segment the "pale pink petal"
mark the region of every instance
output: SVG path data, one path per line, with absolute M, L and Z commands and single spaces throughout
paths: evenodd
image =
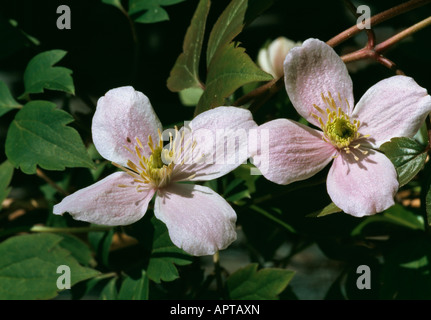
M 234 107 L 217 107 L 217 108 L 201 113 L 189 123 L 189 128 L 183 128 L 181 132 L 184 132 L 185 136 L 183 140 L 184 150 L 183 155 L 177 160 L 172 179 L 177 181 L 195 175 L 191 180 L 199 181 L 215 179 L 228 173 L 236 168 L 247 160 L 249 156 L 248 149 L 248 131 L 257 127 L 250 112 L 246 109 Z M 194 148 L 191 147 L 195 141 Z M 180 149 L 177 145 L 176 149 Z
M 142 93 L 133 89 L 133 87 L 128 86 L 110 90 L 102 97 L 98 101 L 96 111 L 93 118 L 92 127 L 93 142 L 96 148 L 103 157 L 109 160 L 125 166 L 127 162 L 132 156 L 126 147 L 134 151 L 136 143 L 136 138 L 140 139 L 145 148 L 142 152 L 146 157 L 150 154 L 150 150 L 147 145 L 148 136 L 152 135 L 153 140 L 158 141 L 158 136 L 157 129 L 162 127 L 159 120 L 152 107 L 148 98 Z
M 431 111 L 431 97 L 428 95 L 427 90 L 419 86 L 412 78 L 404 76 L 393 76 L 379 82 L 370 88 L 363 96 L 358 103 L 353 112 L 353 117 L 361 121 L 360 132 L 364 135 L 370 135 L 368 141 L 375 147 L 380 147 L 380 145 L 394 137 L 413 137 L 417 132 L 427 116 Z
M 329 172 L 327 179 L 327 189 L 328 193 L 335 205 L 344 211 L 344 212 L 357 217 L 371 215 L 385 210 L 394 204 L 394 198 L 399 186 L 397 179 L 397 173 L 391 161 L 383 154 L 370 149 L 369 154 L 365 156 L 358 153 L 359 161 L 344 156 L 340 156 L 336 158 Z
M 321 132 L 290 120 L 284 119 L 278 119 L 266 123 L 260 126 L 257 131 L 257 139 L 250 135 L 250 146 L 253 163 L 267 179 L 278 184 L 287 184 L 295 181 L 307 179 L 321 170 L 330 162 L 337 151 L 331 144 L 323 141 Z
M 159 190 L 156 197 L 154 210 L 155 216 L 166 224 L 171 239 L 174 244 L 185 251 L 195 256 L 210 255 L 229 246 L 236 238 L 235 224 L 236 222 L 236 213 L 228 203 L 219 195 L 209 188 L 199 185 L 175 183 L 164 189 Z
M 312 106 L 315 104 L 325 111 L 326 107 L 321 96 L 323 92 L 325 96 L 330 92 L 337 104 L 345 113 L 350 114 L 349 105 L 352 109 L 354 105 L 353 95 L 352 82 L 344 63 L 334 50 L 322 41 L 315 39 L 307 39 L 301 47 L 292 48 L 286 57 L 284 64 L 285 84 L 288 95 L 293 105 L 299 114 L 303 116 L 306 120 L 320 128 L 319 122 L 310 114 L 316 114 L 316 109 Z M 326 122 L 326 114 L 322 116 L 323 122 Z M 338 101 L 340 95 L 342 102 Z
M 74 219 L 102 225 L 108 225 L 113 226 L 130 224 L 142 218 L 146 212 L 148 204 L 155 192 L 153 189 L 148 189 L 138 192 L 135 188 L 136 184 L 130 176 L 124 172 L 116 172 L 96 183 L 78 191 L 66 197 L 58 204 L 53 207 L 53 214 L 61 215 L 68 212 Z M 129 185 L 132 187 L 119 187 L 119 185 Z

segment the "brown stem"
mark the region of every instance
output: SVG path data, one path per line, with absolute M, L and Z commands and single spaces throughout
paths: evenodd
M 389 19 L 429 3 L 431 2 L 431 0 L 411 0 L 373 16 L 365 21 L 365 23 L 369 23 L 371 27 L 374 26 Z M 361 32 L 363 29 L 359 29 L 357 25 L 353 26 L 327 41 L 327 44 L 334 47 L 347 40 L 353 36 Z
M 372 59 L 392 70 L 397 74 L 405 75 L 403 71 L 399 69 L 395 63 L 382 55 L 381 52 L 407 36 L 414 33 L 431 24 L 431 17 L 430 17 L 410 27 L 396 35 L 377 45 L 375 43 L 375 35 L 373 30 L 366 30 L 368 38 L 367 45 L 363 48 L 354 52 L 344 55 L 341 58 L 345 63 L 368 58 Z M 277 80 L 273 80 L 257 88 L 236 100 L 233 105 L 240 106 L 254 100 L 249 109 L 253 112 L 257 110 L 277 92 L 283 87 L 284 77 L 282 77 Z M 370 25 L 374 26 L 391 18 L 419 7 L 431 2 L 431 0 L 411 0 L 407 2 L 380 13 L 374 16 L 369 19 Z M 334 47 L 358 33 L 362 31 L 355 25 L 326 42 L 330 46 Z M 353 5 L 349 0 L 344 0 L 348 7 L 356 13 Z
M 50 185 L 54 188 L 60 193 L 65 196 L 67 196 L 70 194 L 62 188 L 47 176 L 41 169 L 37 168 L 36 171 L 36 175 L 44 180 Z
M 254 102 L 250 105 L 249 110 L 252 112 L 257 112 L 260 108 L 263 105 L 273 96 L 284 87 L 284 77 L 280 77 L 277 81 L 273 83 L 273 85 L 269 87 L 265 93 L 254 100 Z
M 273 79 L 265 84 L 253 90 L 236 100 L 233 104 L 233 106 L 242 106 L 258 97 L 266 91 L 270 89 L 270 87 L 274 85 L 275 84 L 277 80 Z
M 369 29 L 365 29 L 367 34 L 368 39 L 367 46 L 369 48 L 373 48 L 375 45 L 376 39 L 374 30 L 371 28 Z M 349 0 L 344 0 L 345 4 L 347 7 L 355 17 L 359 17 L 359 14 L 357 13 L 357 9 L 353 3 Z
M 431 16 L 427 18 L 402 31 L 388 39 L 375 46 L 374 50 L 377 52 L 381 53 L 387 50 L 396 43 L 407 37 L 420 30 L 430 25 L 431 25 Z

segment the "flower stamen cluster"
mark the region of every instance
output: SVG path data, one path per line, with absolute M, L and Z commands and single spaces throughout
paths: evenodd
M 179 161 L 181 155 L 185 154 L 185 150 L 188 146 L 192 151 L 197 143 L 183 144 L 184 140 L 184 131 L 180 134 L 176 126 L 175 128 L 175 137 L 169 132 L 169 148 L 164 147 L 164 142 L 160 128 L 158 131 L 158 141 L 154 143 L 151 135 L 149 135 L 147 144 L 151 151 L 151 155 L 147 157 L 142 154 L 144 147 L 139 138 L 136 138 L 136 144 L 133 150 L 126 146 L 125 147 L 136 160 L 135 162 L 129 159 L 127 162 L 127 168 L 115 163 L 112 163 L 127 173 L 134 178 L 133 181 L 137 183 L 136 189 L 139 193 L 147 189 L 146 185 L 150 184 L 156 188 L 161 188 L 167 185 L 171 182 L 171 178 L 173 171 L 175 165 L 183 165 L 185 161 L 185 156 Z M 136 186 L 120 185 L 118 187 L 134 187 Z M 195 175 L 190 175 L 186 180 L 192 179 Z M 179 141 L 176 140 L 178 137 Z
M 360 149 L 360 143 L 353 145 L 351 144 L 359 139 L 369 137 L 369 135 L 362 135 L 359 131 L 361 123 L 358 119 L 351 120 L 348 114 L 342 111 L 341 105 L 345 102 L 347 105 L 347 110 L 351 110 L 350 106 L 346 98 L 343 102 L 343 100 L 339 92 L 338 95 L 338 102 L 340 105 L 339 107 L 329 91 L 326 97 L 322 92 L 321 94 L 322 100 L 326 106 L 325 111 L 316 104 L 312 105 L 317 112 L 311 114 L 319 123 L 324 134 L 323 134 L 322 139 L 326 142 L 331 144 L 339 150 L 353 155 L 354 158 L 357 162 L 360 158 L 352 151 L 357 150 L 365 156 L 368 152 L 368 151 Z

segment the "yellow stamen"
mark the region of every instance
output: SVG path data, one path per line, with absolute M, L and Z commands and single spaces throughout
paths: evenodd
M 127 187 L 134 187 L 138 193 L 148 190 L 147 184 L 151 184 L 155 188 L 161 188 L 170 183 L 174 167 L 184 163 L 184 160 L 178 164 L 184 156 L 184 150 L 188 150 L 192 151 L 196 145 L 196 141 L 187 141 L 183 147 L 184 135 L 184 131 L 180 134 L 177 127 L 175 127 L 175 134 L 169 133 L 169 147 L 163 148 L 164 143 L 161 130 L 157 129 L 158 137 L 158 141 L 153 141 L 152 135 L 148 136 L 148 146 L 151 151 L 150 156 L 146 157 L 144 147 L 139 138 L 136 138 L 136 145 L 131 148 L 125 146 L 126 150 L 134 156 L 131 158 L 137 160 L 127 160 L 127 167 L 114 163 L 114 165 L 124 171 L 133 178 L 131 185 L 126 185 L 122 184 L 117 186 L 124 188 Z M 195 177 L 195 173 L 184 179 L 189 180 Z M 180 151 L 178 150 L 178 143 Z
M 348 100 L 342 98 L 340 93 L 336 93 L 338 98 L 336 103 L 330 91 L 327 94 L 321 93 L 322 100 L 326 107 L 322 108 L 315 104 L 312 105 L 316 112 L 309 114 L 318 121 L 324 134 L 322 138 L 325 142 L 330 143 L 338 149 L 338 150 L 343 151 L 347 154 L 352 154 L 354 159 L 358 161 L 359 157 L 352 152 L 357 150 L 365 155 L 369 152 L 361 149 L 361 144 L 357 143 L 355 145 L 351 144 L 356 140 L 369 137 L 371 135 L 362 135 L 359 130 L 361 123 L 358 119 L 350 119 L 351 108 Z M 347 114 L 343 111 L 342 104 L 345 103 L 344 111 L 346 110 Z

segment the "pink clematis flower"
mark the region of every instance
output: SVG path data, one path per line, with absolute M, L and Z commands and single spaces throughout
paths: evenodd
M 177 183 L 181 181 L 203 181 L 217 178 L 233 170 L 248 158 L 247 143 L 233 143 L 234 148 L 228 148 L 224 141 L 217 144 L 212 135 L 215 131 L 244 130 L 257 127 L 248 110 L 232 107 L 221 107 L 202 113 L 189 123 L 189 129 L 184 129 L 171 131 L 167 139 L 163 139 L 162 126 L 147 97 L 131 87 L 123 87 L 109 90 L 105 96 L 99 99 L 92 124 L 92 131 L 94 144 L 101 155 L 123 170 L 112 174 L 92 185 L 67 196 L 58 204 L 54 206 L 53 212 L 60 215 L 68 211 L 75 219 L 102 225 L 126 225 L 131 224 L 142 218 L 146 211 L 150 201 L 155 194 L 154 215 L 166 224 L 173 243 L 192 255 L 210 255 L 230 245 L 236 238 L 235 224 L 236 214 L 230 205 L 219 195 L 209 188 L 201 185 Z M 215 154 L 215 151 L 226 151 L 227 154 Z M 164 140 L 170 143 L 164 146 Z
M 333 161 L 327 177 L 327 191 L 333 202 L 346 213 L 359 217 L 381 212 L 394 204 L 394 196 L 399 187 L 396 170 L 390 160 L 377 149 L 393 137 L 413 137 L 431 110 L 431 99 L 426 90 L 418 85 L 412 78 L 405 76 L 394 76 L 379 82 L 370 88 L 354 107 L 354 100 L 351 79 L 343 62 L 333 49 L 317 39 L 308 39 L 301 47 L 293 48 L 286 57 L 284 64 L 286 90 L 291 101 L 297 112 L 309 122 L 322 130 L 317 130 L 287 119 L 279 119 L 268 122 L 259 127 L 260 136 L 267 133 L 269 144 L 268 163 L 262 173 L 267 179 L 278 184 L 285 184 L 309 178 Z M 258 168 L 262 167 L 265 154 L 257 147 L 253 152 L 253 161 Z

